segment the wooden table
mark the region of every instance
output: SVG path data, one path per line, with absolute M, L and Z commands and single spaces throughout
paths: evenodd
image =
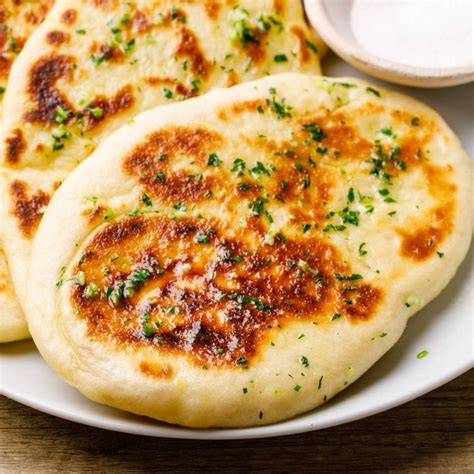
M 359 421 L 333 428 L 299 435 L 257 440 L 212 442 L 148 438 L 105 431 L 76 424 L 41 413 L 0 396 L 0 472 L 21 472 L 36 473 L 58 471 L 78 472 L 93 471 L 98 472 L 183 471 L 258 471 L 277 472 L 288 471 L 323 472 L 378 471 L 397 470 L 429 472 L 474 472 L 474 370 L 431 393 L 390 411 Z

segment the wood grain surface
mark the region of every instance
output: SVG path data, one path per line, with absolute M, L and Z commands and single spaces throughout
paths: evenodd
M 21 472 L 34 473 L 66 471 L 71 472 L 257 472 L 341 472 L 368 471 L 378 472 L 400 471 L 474 473 L 474 369 L 445 386 L 405 405 L 366 419 L 337 427 L 300 435 L 256 440 L 234 441 L 196 441 L 149 438 L 111 432 L 84 426 L 44 414 L 0 396 L 0 472 L 11 473 Z

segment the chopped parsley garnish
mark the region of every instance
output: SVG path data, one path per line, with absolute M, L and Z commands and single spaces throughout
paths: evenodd
M 420 122 L 420 119 L 417 117 L 413 117 L 411 120 L 411 125 L 416 126 L 418 126 Z
M 160 171 L 160 172 L 157 173 L 156 178 L 158 181 L 162 182 L 162 183 L 166 181 L 166 178 L 164 173 Z
M 84 29 L 76 29 L 76 34 L 80 35 L 84 35 L 86 34 L 86 30 Z
M 100 295 L 100 289 L 98 285 L 94 283 L 90 283 L 85 287 L 84 294 L 86 298 L 94 298 Z
M 52 135 L 52 151 L 55 152 L 60 150 L 64 148 L 64 141 L 70 139 L 73 135 L 65 128 L 64 124 L 60 124 L 58 128 L 54 129 Z
M 63 109 L 61 106 L 57 106 L 56 113 L 53 118 L 56 122 L 61 124 L 65 122 L 72 114 L 72 112 L 68 110 Z
M 428 351 L 424 350 L 422 351 L 417 354 L 417 358 L 420 359 L 422 359 L 426 357 L 429 353 Z
M 118 305 L 122 299 L 124 299 L 132 297 L 136 290 L 140 289 L 151 276 L 154 273 L 160 275 L 164 273 L 164 271 L 160 269 L 154 270 L 151 266 L 145 267 L 133 270 L 125 280 L 117 280 L 112 288 L 110 287 L 106 288 L 105 295 L 114 306 Z
M 202 244 L 209 243 L 210 241 L 209 237 L 208 236 L 205 232 L 201 231 L 200 231 L 195 235 L 194 240 L 194 242 Z
M 406 298 L 405 303 L 404 303 L 406 307 L 410 307 L 418 304 L 419 302 L 418 298 L 416 296 L 412 295 Z
M 201 80 L 198 78 L 193 78 L 191 82 L 192 87 L 191 91 L 192 93 L 196 93 L 199 92 L 199 87 L 201 83 Z
M 323 376 L 321 376 L 318 383 L 318 390 L 321 389 L 322 386 Z
M 310 41 L 306 39 L 305 42 L 305 43 L 311 51 L 315 54 L 319 53 L 318 52 L 318 49 L 315 44 Z
M 89 104 L 86 108 L 91 114 L 94 118 L 102 118 L 104 115 L 104 109 L 100 107 L 95 107 L 91 104 Z
M 231 172 L 237 172 L 239 177 L 243 175 L 246 168 L 246 164 L 245 163 L 242 159 L 238 158 L 236 159 L 235 159 L 231 168 Z
M 292 113 L 293 107 L 286 104 L 286 98 L 277 99 L 276 95 L 277 91 L 273 88 L 270 88 L 271 99 L 266 99 L 266 103 L 271 106 L 272 112 L 276 115 L 279 120 L 285 118 L 292 118 Z
M 270 176 L 270 173 L 268 169 L 264 166 L 262 162 L 258 161 L 257 160 L 257 164 L 250 170 L 253 175 L 258 175 L 265 174 L 269 176 Z
M 355 197 L 354 193 L 354 189 L 352 188 L 350 188 L 348 192 L 347 199 L 349 203 L 355 202 L 354 201 Z
M 334 314 L 331 319 L 331 320 L 335 320 L 340 318 L 341 316 L 341 314 L 339 313 L 334 313 Z
M 257 36 L 259 31 L 258 27 L 253 28 L 250 22 L 249 13 L 246 9 L 236 6 L 231 12 L 229 16 L 229 25 L 230 23 L 229 38 L 233 41 L 240 41 L 245 48 L 250 43 L 259 44 L 259 40 Z M 266 24 L 262 22 L 259 25 L 262 30 L 266 31 Z
M 249 189 L 252 188 L 252 184 L 248 183 L 243 182 L 245 183 L 240 183 L 238 187 L 239 187 L 239 189 L 244 191 Z
M 172 99 L 173 97 L 173 92 L 172 90 L 168 88 L 165 88 L 163 89 L 164 97 L 168 99 Z
M 155 330 L 152 324 L 148 321 L 144 320 L 142 323 L 142 328 L 144 336 L 148 338 L 152 337 L 155 333 Z
M 100 65 L 102 63 L 110 59 L 110 53 L 106 52 L 102 54 L 93 54 L 91 55 L 91 59 L 93 63 L 96 67 Z
M 303 129 L 309 132 L 310 132 L 312 139 L 317 142 L 321 142 L 322 139 L 326 137 L 325 133 L 318 124 L 314 123 L 310 123 L 312 124 L 307 124 L 303 125 Z
M 231 294 L 226 296 L 231 300 L 238 302 L 238 307 L 241 308 L 243 304 L 252 304 L 256 309 L 264 311 L 272 311 L 273 307 L 264 303 L 263 301 L 255 297 L 247 296 L 242 294 L 236 293 Z
M 302 388 L 301 385 L 297 384 L 293 387 L 293 389 L 294 391 L 299 392 L 301 389 Z
M 378 97 L 381 97 L 381 95 L 379 91 L 371 87 L 367 87 L 366 90 L 368 93 L 372 93 L 374 95 Z
M 359 274 L 345 275 L 338 273 L 334 273 L 334 277 L 338 280 L 341 281 L 352 281 L 359 280 L 363 278 L 363 276 Z
M 305 223 L 301 226 L 303 227 L 303 233 L 304 233 L 308 232 L 311 228 L 311 224 L 307 223 Z
M 353 211 L 346 207 L 341 211 L 338 212 L 338 214 L 342 219 L 344 224 L 345 223 L 349 223 L 353 225 L 358 226 L 360 213 L 359 211 Z
M 300 356 L 299 360 L 302 365 L 307 368 L 308 366 L 309 368 L 309 362 L 308 358 L 304 356 Z
M 146 206 L 152 206 L 153 204 L 152 200 L 151 199 L 147 194 L 143 193 L 142 196 L 142 200 Z
M 236 359 L 236 363 L 239 365 L 246 365 L 248 361 L 247 360 L 245 357 L 240 357 Z
M 443 258 L 445 254 L 443 252 L 439 252 L 438 250 L 437 255 L 440 257 L 438 258 Z
M 383 332 L 379 334 L 379 337 L 382 338 L 388 335 L 386 332 Z
M 268 199 L 264 198 L 260 196 L 253 201 L 249 204 L 249 208 L 251 209 L 252 215 L 258 217 L 263 213 L 267 218 L 270 223 L 272 223 L 273 219 L 269 213 L 265 208 L 265 206 L 268 202 Z
M 288 60 L 287 56 L 284 54 L 279 54 L 274 56 L 274 61 L 278 63 L 287 62 Z
M 60 270 L 59 274 L 58 279 L 56 282 L 56 287 L 59 288 L 63 285 L 65 277 L 66 269 L 67 268 L 63 266 Z
M 393 129 L 392 131 L 391 127 L 387 127 L 380 130 L 381 133 L 387 136 L 393 136 Z
M 213 153 L 209 155 L 207 165 L 209 166 L 218 167 L 222 162 L 216 153 Z
M 182 212 L 186 212 L 187 208 L 187 205 L 181 201 L 173 206 L 175 210 Z
M 105 210 L 102 214 L 103 219 L 106 220 L 113 218 L 115 215 L 114 211 L 110 209 L 109 210 Z
M 336 85 L 346 88 L 353 88 L 358 87 L 355 84 L 342 82 L 334 82 L 331 84 Z
M 367 251 L 365 248 L 366 247 L 366 243 L 364 242 L 360 244 L 359 249 L 359 256 L 363 256 L 367 255 L 368 252 Z

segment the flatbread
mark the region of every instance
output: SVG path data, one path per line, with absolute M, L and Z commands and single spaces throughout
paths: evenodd
M 0 5 L 0 118 L 3 112 L 3 99 L 11 66 L 23 47 L 26 40 L 42 21 L 53 4 L 53 0 L 39 0 L 35 1 L 15 0 L 3 0 Z M 24 317 L 14 292 L 6 259 L 1 242 L 0 243 L 0 342 L 7 342 L 24 338 L 28 336 Z
M 25 297 L 31 243 L 42 214 L 54 192 L 68 174 L 86 157 L 90 154 L 101 140 L 137 113 L 155 106 L 195 96 L 217 87 L 224 87 L 270 74 L 288 71 L 319 72 L 318 41 L 306 27 L 300 2 L 275 0 L 217 2 L 213 0 L 187 1 L 174 0 L 123 2 L 111 0 L 59 0 L 45 22 L 28 43 L 13 68 L 10 85 L 6 93 L 2 157 L 6 176 L 4 191 L 6 201 L 3 217 L 6 228 L 3 238 L 16 290 L 22 303 Z
M 449 282 L 467 252 L 471 238 L 470 163 L 457 138 L 437 114 L 415 100 L 356 79 L 332 79 L 288 73 L 213 92 L 204 97 L 146 112 L 108 138 L 66 181 L 50 202 L 34 243 L 28 301 L 28 322 L 37 347 L 59 376 L 93 400 L 164 421 L 192 427 L 247 426 L 277 422 L 319 406 L 356 380 L 399 339 L 409 318 L 434 298 Z

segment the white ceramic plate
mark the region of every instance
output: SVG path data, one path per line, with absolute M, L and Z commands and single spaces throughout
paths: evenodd
M 14 400 L 42 411 L 77 422 L 112 430 L 152 436 L 199 439 L 231 439 L 265 437 L 296 433 L 329 427 L 358 419 L 392 408 L 438 387 L 473 367 L 473 329 L 472 325 L 473 291 L 472 250 L 448 288 L 435 300 L 409 322 L 407 330 L 398 344 L 360 379 L 329 403 L 311 412 L 285 422 L 257 428 L 213 430 L 195 430 L 172 426 L 93 403 L 60 380 L 41 358 L 31 341 L 0 345 L 0 372 L 1 392 Z M 442 114 L 461 138 L 470 155 L 474 156 L 474 118 L 472 112 L 474 108 L 474 83 L 444 90 L 421 90 L 396 87 L 425 101 Z M 323 64 L 326 75 L 367 77 L 330 54 Z M 417 359 L 417 353 L 426 349 L 430 354 L 422 359 Z

